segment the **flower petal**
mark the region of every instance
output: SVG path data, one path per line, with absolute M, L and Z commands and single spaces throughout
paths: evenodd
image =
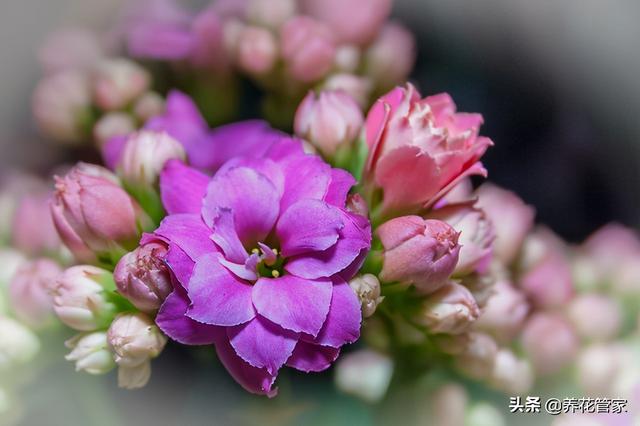
M 279 211 L 279 196 L 276 188 L 265 176 L 252 169 L 244 167 L 237 167 L 215 175 L 209 185 L 202 212 L 205 222 L 211 226 L 215 225 L 213 220 L 218 216 L 220 209 L 232 209 L 236 232 L 245 246 L 251 245 L 264 240 L 271 230 L 276 221 Z
M 267 372 L 274 375 L 278 371 L 291 355 L 298 340 L 298 334 L 284 329 L 264 318 L 258 315 L 252 320 L 245 324 L 227 328 L 227 332 L 231 345 L 239 356 L 245 361 L 257 368 L 266 368 Z
M 223 326 L 230 326 L 244 323 L 254 318 L 255 314 L 251 299 L 252 287 L 245 282 L 240 280 L 218 262 L 220 254 L 208 254 L 199 258 L 196 264 L 188 286 L 188 296 L 192 303 L 186 315 L 195 320 L 207 324 Z
M 299 341 L 294 350 L 291 356 L 287 361 L 286 365 L 288 366 L 304 372 L 319 372 L 328 368 L 337 358 L 340 352 L 340 348 L 335 348 L 317 345 L 303 341 Z
M 276 279 L 262 278 L 257 281 L 253 289 L 252 301 L 259 314 L 286 329 L 296 332 L 301 332 L 316 336 L 326 319 L 329 309 L 333 284 L 328 280 L 310 280 L 302 279 L 292 275 L 286 275 Z
M 268 373 L 266 369 L 262 369 L 254 367 L 242 360 L 237 354 L 226 337 L 225 335 L 216 342 L 216 351 L 219 359 L 234 379 L 246 390 L 252 393 L 266 395 L 271 398 L 277 394 L 277 388 L 272 388 L 276 378 L 276 375 Z
M 178 288 L 166 298 L 156 317 L 156 323 L 161 330 L 171 339 L 183 344 L 190 345 L 204 345 L 213 343 L 215 338 L 216 334 L 220 332 L 220 328 L 215 326 L 199 323 L 189 318 L 185 315 L 189 305 L 189 300 L 184 290 Z
M 210 238 L 211 231 L 204 223 L 198 214 L 175 214 L 167 216 L 163 219 L 159 227 L 154 234 L 169 243 L 175 244 L 187 254 L 192 260 L 197 261 L 198 257 L 207 254 L 218 252 L 218 249 Z
M 171 160 L 166 163 L 160 175 L 160 187 L 162 203 L 168 214 L 187 213 L 199 214 L 201 210 L 203 199 L 205 195 L 209 177 L 193 168 L 189 167 L 179 160 Z
M 166 255 L 165 260 L 175 278 L 182 287 L 186 289 L 188 285 L 195 263 L 184 251 L 174 244 L 170 244 L 169 249 Z
M 355 185 L 356 181 L 354 177 L 348 172 L 342 169 L 336 168 L 331 169 L 331 179 L 324 200 L 328 203 L 342 208 L 346 202 L 347 196 L 351 188 Z
M 331 178 L 331 167 L 319 157 L 314 155 L 299 155 L 291 156 L 289 160 L 284 162 L 283 166 L 285 179 L 285 190 L 280 203 L 281 211 L 285 211 L 289 206 L 302 199 L 311 199 L 322 200 L 327 192 Z
M 322 251 L 334 245 L 338 239 L 340 229 L 344 227 L 340 210 L 322 201 L 316 200 L 301 200 L 290 206 L 281 216 L 276 226 L 276 233 L 279 239 L 283 256 L 288 257 L 312 251 Z
M 221 249 L 228 260 L 237 263 L 244 263 L 248 255 L 241 242 L 236 231 L 234 222 L 233 213 L 230 209 L 223 208 L 218 210 L 218 215 L 213 220 L 213 232 L 211 238 Z
M 313 342 L 317 344 L 338 348 L 347 343 L 353 343 L 360 337 L 361 317 L 361 305 L 355 293 L 347 283 L 341 279 L 337 278 L 336 283 L 333 287 L 332 297 L 330 310 L 325 323 Z
M 302 255 L 291 257 L 285 265 L 285 270 L 299 277 L 310 279 L 332 276 L 348 268 L 355 262 L 361 260 L 361 253 L 369 249 L 371 242 L 371 234 L 369 222 L 364 217 L 339 210 L 343 217 L 344 228 L 340 232 L 340 237 L 335 245 L 324 251 L 312 253 L 306 253 Z

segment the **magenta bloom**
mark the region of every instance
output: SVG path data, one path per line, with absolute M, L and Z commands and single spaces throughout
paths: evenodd
M 272 387 L 279 369 L 285 365 L 307 372 L 325 370 L 337 357 L 342 345 L 355 341 L 359 336 L 361 313 L 358 299 L 347 283 L 359 268 L 370 247 L 370 226 L 366 218 L 348 212 L 345 207 L 347 193 L 355 181 L 351 175 L 339 169 L 333 169 L 316 156 L 305 155 L 298 141 L 285 138 L 270 145 L 262 158 L 237 157 L 224 164 L 212 178 L 174 160 L 167 164 L 160 180 L 163 204 L 169 214 L 150 238 L 161 238 L 170 245 L 166 260 L 175 278 L 174 291 L 161 307 L 155 322 L 170 338 L 185 344 L 215 344 L 220 360 L 236 380 L 248 391 L 273 396 L 277 391 Z M 242 144 L 241 138 L 233 143 Z

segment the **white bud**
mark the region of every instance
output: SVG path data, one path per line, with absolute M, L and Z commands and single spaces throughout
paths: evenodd
M 35 357 L 40 348 L 40 344 L 36 335 L 30 330 L 18 322 L 10 318 L 0 316 L 0 371 L 9 368 L 15 365 L 27 363 Z
M 380 282 L 376 276 L 371 274 L 363 274 L 365 275 L 357 276 L 348 283 L 357 295 L 361 303 L 363 315 L 366 318 L 373 315 L 377 307 L 385 298 L 380 295 L 381 293 Z
M 118 387 L 131 390 L 144 387 L 149 381 L 151 374 L 151 364 L 149 360 L 139 365 L 131 367 L 119 366 L 118 371 Z
M 108 346 L 106 332 L 101 332 L 86 333 L 80 334 L 64 343 L 71 351 L 64 359 L 75 362 L 76 367 L 76 371 L 84 371 L 90 374 L 104 374 L 115 367 L 113 355 Z
M 344 355 L 340 358 L 336 366 L 335 377 L 336 386 L 343 392 L 356 396 L 364 400 L 372 403 L 381 400 L 384 396 L 390 383 L 394 368 L 392 360 L 387 356 L 371 350 L 365 349 Z

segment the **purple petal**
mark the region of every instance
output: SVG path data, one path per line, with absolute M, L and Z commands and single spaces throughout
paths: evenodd
M 187 315 L 194 320 L 207 324 L 223 326 L 230 326 L 244 323 L 255 317 L 255 312 L 251 299 L 252 287 L 245 282 L 240 280 L 219 263 L 219 254 L 208 254 L 199 258 L 196 264 L 188 286 L 188 296 L 192 303 Z
M 361 308 L 360 303 L 355 293 L 346 282 L 338 278 L 333 288 L 330 311 L 322 328 L 314 340 L 316 344 L 338 348 L 347 343 L 355 342 L 360 337 L 361 319 Z
M 293 156 L 290 161 L 286 161 L 283 166 L 285 177 L 285 189 L 284 194 L 280 203 L 281 207 L 281 211 L 285 211 L 289 206 L 302 199 L 311 199 L 322 200 L 327 192 L 331 178 L 331 167 L 317 156 L 311 155 L 303 155 L 301 156 Z
M 232 158 L 242 156 L 261 158 L 273 143 L 282 137 L 283 133 L 272 129 L 265 121 L 257 120 L 249 120 L 221 126 L 215 129 L 205 138 L 201 139 L 188 149 L 189 158 L 192 165 L 198 168 L 215 171 Z
M 213 232 L 211 238 L 221 249 L 224 253 L 226 258 L 231 261 L 237 263 L 244 263 L 248 255 L 239 238 L 235 228 L 233 213 L 230 209 L 224 208 L 218 210 L 217 215 L 213 220 Z
M 209 185 L 202 212 L 206 223 L 213 227 L 214 220 L 219 213 L 220 209 L 232 209 L 236 232 L 245 246 L 255 245 L 259 241 L 263 241 L 273 227 L 278 216 L 279 210 L 279 198 L 276 188 L 265 176 L 249 168 L 239 167 L 227 171 L 222 174 L 216 174 Z
M 302 332 L 315 337 L 325 322 L 329 309 L 333 284 L 328 280 L 305 280 L 292 275 L 286 275 L 277 279 L 261 278 L 254 284 L 252 299 L 255 307 L 259 314 L 286 329 L 296 332 Z
M 282 133 L 281 134 L 277 141 L 271 144 L 265 153 L 265 157 L 281 163 L 284 159 L 290 159 L 289 156 L 304 156 L 308 155 L 304 152 L 301 139 L 289 137 Z
M 336 360 L 340 353 L 340 349 L 324 346 L 317 345 L 303 341 L 299 341 L 295 348 L 292 355 L 287 361 L 286 365 L 304 372 L 319 372 L 326 369 Z
M 183 288 L 187 288 L 195 263 L 184 251 L 174 244 L 170 244 L 165 260 L 171 271 L 178 282 Z
M 237 277 L 243 280 L 251 281 L 255 281 L 258 277 L 255 267 L 251 268 L 251 264 L 257 264 L 257 262 L 251 261 L 249 265 L 245 264 L 240 264 L 234 263 L 229 261 L 224 258 L 220 257 L 219 262 Z
M 278 191 L 279 197 L 281 197 L 284 192 L 284 177 L 281 165 L 272 160 L 264 158 L 255 158 L 243 156 L 244 157 L 235 157 L 226 162 L 218 171 L 217 174 L 224 174 L 227 170 L 238 167 L 247 167 L 255 170 L 268 178 Z
M 254 367 L 242 360 L 237 354 L 225 336 L 216 342 L 216 349 L 218 357 L 221 362 L 234 379 L 246 390 L 252 393 L 266 395 L 271 398 L 277 394 L 277 389 L 271 389 L 275 381 L 276 375 L 268 373 L 266 369 L 262 369 Z
M 193 36 L 187 30 L 160 24 L 142 24 L 130 31 L 127 41 L 127 48 L 130 55 L 134 57 L 140 58 L 164 60 L 176 60 L 183 59 L 188 56 L 193 48 L 194 42 Z
M 210 238 L 211 231 L 204 223 L 198 214 L 175 214 L 167 216 L 163 219 L 158 229 L 153 233 L 157 236 L 160 237 L 168 242 L 176 245 L 195 261 L 202 255 L 218 252 L 218 250 L 213 242 Z
M 186 345 L 204 345 L 213 343 L 217 333 L 220 333 L 220 328 L 213 326 L 199 323 L 185 316 L 187 310 L 189 305 L 189 301 L 184 290 L 177 289 L 167 297 L 160 309 L 156 317 L 156 323 L 163 332 L 173 340 Z
M 336 244 L 330 248 L 321 252 L 308 253 L 290 258 L 285 266 L 287 271 L 299 277 L 311 279 L 322 277 L 329 277 L 348 268 L 362 257 L 361 253 L 369 249 L 371 241 L 371 234 L 369 222 L 361 216 L 338 210 L 342 213 L 344 228 L 339 232 L 340 236 Z
M 107 167 L 112 170 L 115 170 L 119 163 L 121 158 L 124 147 L 128 138 L 128 135 L 123 135 L 121 136 L 115 136 L 111 138 L 102 146 L 101 150 L 101 154 L 104 162 Z
M 356 181 L 352 175 L 343 169 L 333 168 L 331 171 L 331 180 L 326 194 L 324 200 L 328 203 L 341 208 L 345 206 L 347 196 L 351 188 L 355 185 Z
M 199 214 L 201 210 L 203 199 L 206 193 L 206 189 L 209 181 L 209 177 L 178 160 L 170 160 L 165 165 L 163 170 L 160 175 L 160 187 L 162 203 L 168 214 L 188 213 Z
M 245 361 L 257 368 L 266 368 L 270 374 L 276 374 L 278 371 L 291 355 L 298 340 L 298 334 L 284 329 L 264 318 L 260 316 L 258 316 L 246 324 L 227 328 L 227 332 L 231 345 L 239 356 Z
M 342 215 L 338 209 L 322 201 L 309 199 L 299 201 L 289 207 L 281 216 L 276 226 L 276 233 L 280 241 L 282 253 L 285 257 L 288 257 L 311 251 L 320 251 L 325 250 L 334 245 L 338 239 L 339 232 L 343 227 Z
M 197 107 L 190 97 L 179 91 L 173 90 L 168 95 L 164 114 L 150 119 L 145 125 L 145 129 L 162 131 L 163 130 L 180 142 L 184 146 L 191 164 L 198 169 L 200 167 L 192 161 L 192 147 L 196 145 L 202 140 L 206 138 L 209 130 L 208 125 L 200 113 Z

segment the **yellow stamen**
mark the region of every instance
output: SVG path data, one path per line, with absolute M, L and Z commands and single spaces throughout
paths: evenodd
M 277 256 L 278 254 L 278 250 L 275 248 L 272 249 L 272 250 L 275 255 Z
M 272 275 L 274 278 L 278 278 L 280 275 L 279 271 L 277 270 L 272 270 Z
M 259 254 L 259 250 L 258 248 L 254 248 L 250 251 L 254 254 Z

